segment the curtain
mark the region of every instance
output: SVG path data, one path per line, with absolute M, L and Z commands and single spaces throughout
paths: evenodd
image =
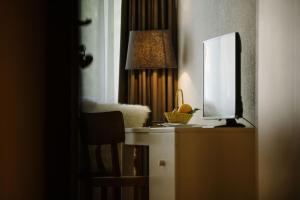
M 163 112 L 170 111 L 174 108 L 174 98 L 177 87 L 177 69 L 137 70 L 133 70 L 125 71 L 126 59 L 129 34 L 130 30 L 142 30 L 165 29 L 169 29 L 172 34 L 172 40 L 176 58 L 177 58 L 177 25 L 176 0 L 122 0 L 121 38 L 120 53 L 119 102 L 124 103 L 148 105 L 152 111 L 151 121 L 164 121 Z
M 86 68 L 82 69 L 82 98 L 85 99 L 100 103 L 118 103 L 118 97 L 119 73 L 120 32 L 121 10 L 121 0 L 85 0 L 80 2 L 80 19 L 83 21 L 87 19 L 93 20 L 90 24 L 80 27 L 80 41 L 86 48 L 86 53 L 93 55 L 93 62 Z

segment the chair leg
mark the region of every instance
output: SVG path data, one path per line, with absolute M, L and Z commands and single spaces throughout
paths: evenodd
M 79 200 L 92 200 L 93 190 L 92 185 L 90 185 L 88 181 L 82 181 L 81 183 L 80 181 L 78 188 L 79 186 L 78 190 L 79 188 Z
M 101 200 L 107 200 L 108 199 L 108 195 L 107 194 L 108 188 L 106 187 L 101 187 Z
M 112 188 L 112 199 L 115 200 L 121 200 L 121 188 L 117 187 L 118 188 Z
M 136 187 L 134 187 L 133 190 L 133 200 L 137 200 L 138 198 L 138 192 Z
M 134 200 L 149 200 L 149 192 L 148 187 L 134 187 Z
M 91 183 L 87 183 L 87 187 L 86 190 L 87 188 L 86 195 L 87 200 L 93 200 L 93 187 Z
M 145 186 L 146 187 L 141 187 L 142 193 L 142 199 L 145 200 L 149 200 L 149 188 Z

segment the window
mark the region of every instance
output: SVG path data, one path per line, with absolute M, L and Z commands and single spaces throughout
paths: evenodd
M 83 69 L 81 78 L 82 80 L 82 98 L 94 101 L 100 103 L 118 103 L 119 66 L 120 38 L 121 6 L 121 0 L 82 0 L 81 5 L 80 16 L 81 20 L 91 19 L 93 23 L 81 27 L 81 44 L 85 45 L 87 53 L 93 55 L 93 61 L 87 68 Z

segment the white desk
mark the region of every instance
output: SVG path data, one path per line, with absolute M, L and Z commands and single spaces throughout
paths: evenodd
M 252 128 L 130 128 L 126 130 L 126 137 L 125 144 L 132 145 L 145 145 L 149 146 L 149 192 L 150 200 L 181 200 L 185 199 L 194 200 L 218 200 L 222 199 L 239 200 L 251 200 L 255 199 L 255 130 Z

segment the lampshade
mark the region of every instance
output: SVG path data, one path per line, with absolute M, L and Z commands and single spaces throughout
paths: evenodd
M 125 70 L 143 69 L 150 69 L 171 68 L 175 68 L 177 67 L 173 49 L 172 44 L 170 32 L 166 30 L 151 30 L 147 31 L 131 31 L 129 39 L 127 57 Z

